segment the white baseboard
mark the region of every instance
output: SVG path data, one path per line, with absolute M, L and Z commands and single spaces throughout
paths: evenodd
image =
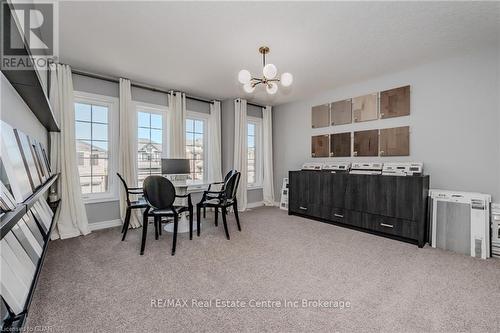
M 259 201 L 259 202 L 248 203 L 247 206 L 247 208 L 255 208 L 259 207 L 264 206 L 264 205 L 263 201 Z
M 93 223 L 89 223 L 89 227 L 91 231 L 94 231 L 109 228 L 120 226 L 122 225 L 122 220 L 120 219 L 117 219 L 113 220 L 105 221 Z
M 101 222 L 89 223 L 89 230 L 94 231 L 109 228 L 120 226 L 122 226 L 122 220 L 120 219 L 114 219 L 116 220 L 103 221 Z M 258 202 L 248 203 L 247 208 L 251 209 L 264 206 L 263 200 Z M 279 202 L 277 205 L 279 206 Z

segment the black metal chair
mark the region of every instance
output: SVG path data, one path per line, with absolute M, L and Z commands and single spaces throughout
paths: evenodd
M 223 181 L 221 182 L 214 182 L 210 184 L 209 185 L 207 191 L 207 192 L 211 192 L 212 188 L 212 185 L 222 185 L 219 190 L 219 191 L 223 191 L 224 187 L 224 186 L 231 176 L 237 172 L 237 171 L 233 169 L 234 170 L 230 170 L 225 176 Z M 203 218 L 206 218 L 206 207 L 203 207 Z M 207 197 L 212 195 L 207 194 Z M 216 222 L 216 227 L 217 225 L 217 220 Z
M 155 230 L 155 239 L 158 239 L 160 229 L 163 217 L 173 217 L 174 228 L 173 232 L 172 255 L 175 255 L 179 214 L 183 212 L 189 212 L 189 238 L 192 239 L 193 217 L 193 207 L 190 194 L 184 195 L 176 195 L 174 186 L 169 180 L 162 176 L 150 176 L 145 179 L 143 186 L 144 196 L 148 205 L 143 214 L 143 230 L 140 254 L 143 255 L 145 247 L 147 233 L 148 217 L 153 215 Z M 188 206 L 174 206 L 174 202 L 176 198 L 188 198 Z
M 215 211 L 215 221 L 217 226 L 218 210 L 220 207 L 222 211 L 222 216 L 225 233 L 228 240 L 230 239 L 226 218 L 228 206 L 233 208 L 239 232 L 241 228 L 239 219 L 236 195 L 241 174 L 240 172 L 236 172 L 230 176 L 222 191 L 204 191 L 202 199 L 197 205 L 197 236 L 200 236 L 200 218 L 201 208 L 213 207 Z
M 143 209 L 148 206 L 146 202 L 143 198 L 139 198 L 139 200 L 133 201 L 130 200 L 130 195 L 143 195 L 143 191 L 142 188 L 130 188 L 127 184 L 123 177 L 117 172 L 117 175 L 121 181 L 125 189 L 127 206 L 125 218 L 121 232 L 122 234 L 122 241 L 124 241 L 129 227 L 131 212 L 134 209 Z

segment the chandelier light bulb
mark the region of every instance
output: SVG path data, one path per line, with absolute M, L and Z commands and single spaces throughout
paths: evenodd
M 286 72 L 282 74 L 281 77 L 280 81 L 283 86 L 285 87 L 289 87 L 293 82 L 293 75 L 290 73 Z
M 250 82 L 243 84 L 243 88 L 246 93 L 252 93 L 255 89 L 255 88 Z
M 241 84 L 246 84 L 250 82 L 251 80 L 251 74 L 248 70 L 242 69 L 244 70 L 240 70 L 238 74 L 238 79 Z
M 277 69 L 275 65 L 273 64 L 268 64 L 264 66 L 263 70 L 263 74 L 265 77 L 266 78 L 270 80 L 275 78 L 277 74 Z
M 265 46 L 261 46 L 258 51 L 262 56 L 262 62 L 263 66 L 262 71 L 262 75 L 252 76 L 249 70 L 243 69 L 238 72 L 238 80 L 243 86 L 244 93 L 250 94 L 255 91 L 256 86 L 265 86 L 267 93 L 271 95 L 277 94 L 278 86 L 277 82 L 280 82 L 283 87 L 287 87 L 293 84 L 293 78 L 292 74 L 287 72 L 280 75 L 278 73 L 277 67 L 273 64 L 266 64 L 266 55 L 270 52 L 269 47 Z
M 266 90 L 268 94 L 273 95 L 278 91 L 278 86 L 275 82 L 271 82 L 266 86 Z

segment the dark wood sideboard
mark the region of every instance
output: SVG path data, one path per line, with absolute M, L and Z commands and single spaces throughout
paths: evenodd
M 422 248 L 428 240 L 428 226 L 427 199 L 429 187 L 429 176 L 406 176 L 362 175 L 343 173 L 334 173 L 330 171 L 289 171 L 289 214 L 297 215 L 359 230 L 416 244 Z

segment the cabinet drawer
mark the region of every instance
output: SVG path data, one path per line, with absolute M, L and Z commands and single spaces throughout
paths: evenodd
M 321 218 L 320 210 L 319 205 L 315 204 L 299 203 L 294 203 L 293 205 L 289 205 L 290 212 L 306 215 L 313 217 Z
M 344 216 L 344 223 L 370 230 L 407 238 L 414 239 L 418 239 L 418 227 L 416 221 L 401 219 L 378 215 L 354 211 L 350 210 L 346 210 Z
M 381 232 L 393 235 L 409 238 L 415 238 L 412 232 L 414 221 L 395 218 L 377 215 L 369 214 L 364 214 L 366 222 L 370 227 L 370 229 Z
M 339 222 L 344 222 L 345 213 L 343 208 L 339 208 L 331 207 L 323 205 L 320 205 L 319 210 L 320 208 L 321 215 L 320 217 L 324 219 Z

